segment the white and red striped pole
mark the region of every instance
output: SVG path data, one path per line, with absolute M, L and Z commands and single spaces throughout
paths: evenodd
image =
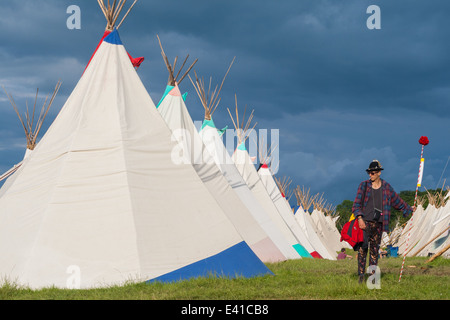
M 423 176 L 424 164 L 424 160 L 423 156 L 424 146 L 428 144 L 429 142 L 428 138 L 426 136 L 422 136 L 419 140 L 419 142 L 422 146 L 421 151 L 420 162 L 418 178 L 415 194 L 414 205 L 412 206 L 416 207 L 417 200 L 418 190 L 421 185 Z M 402 276 L 403 270 L 407 252 L 408 252 L 408 247 L 410 235 L 413 223 L 414 211 L 411 216 L 410 223 L 410 225 L 407 237 L 406 246 L 405 250 L 403 254 L 403 260 L 400 272 L 399 281 L 400 283 Z

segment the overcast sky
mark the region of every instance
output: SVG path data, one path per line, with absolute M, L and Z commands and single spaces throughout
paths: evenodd
M 159 101 L 167 83 L 167 72 L 161 56 L 156 36 L 160 37 L 169 58 L 190 56 L 190 61 L 199 58 L 194 70 L 202 77 L 213 77 L 213 83 L 220 82 L 232 59 L 237 57 L 221 92 L 222 102 L 213 117 L 217 127 L 233 126 L 226 108 L 234 108 L 235 94 L 240 108 L 254 109 L 254 121 L 257 129 L 279 130 L 279 158 L 278 177 L 288 176 L 292 179 L 291 188 L 305 186 L 312 194 L 323 193 L 329 204 L 337 205 L 346 199 L 353 200 L 359 183 L 367 178 L 365 170 L 373 159 L 378 159 L 385 169 L 382 175 L 397 191 L 416 189 L 421 147 L 418 141 L 421 136 L 427 136 L 431 143 L 424 149 L 425 169 L 421 191 L 450 183 L 450 165 L 446 168 L 450 154 L 450 29 L 448 25 L 449 0 L 341 1 L 329 0 L 235 0 L 182 0 L 147 1 L 140 0 L 119 30 L 122 41 L 130 55 L 146 57 L 138 72 L 155 104 Z M 63 81 L 61 89 L 44 124 L 45 132 L 74 88 L 103 33 L 106 22 L 95 0 L 15 0 L 0 2 L 0 82 L 15 99 L 19 107 L 24 112 L 26 99 L 32 105 L 38 87 L 41 97 L 52 92 L 58 80 Z M 0 92 L 0 174 L 22 160 L 26 145 L 23 130 L 2 88 Z M 188 78 L 179 85 L 182 91 L 189 92 L 186 103 L 194 120 L 203 120 L 203 110 Z M 66 22 L 71 15 L 66 12 L 69 5 L 77 5 L 81 11 L 81 29 L 68 29 Z M 374 4 L 380 7 L 380 29 L 368 29 L 367 22 L 372 16 L 366 9 Z

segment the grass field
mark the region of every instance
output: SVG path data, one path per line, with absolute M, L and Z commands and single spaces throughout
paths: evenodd
M 379 265 L 381 273 L 380 283 L 380 289 L 369 289 L 366 283 L 358 284 L 356 273 L 356 258 L 337 261 L 310 259 L 293 260 L 267 265 L 275 275 L 247 279 L 202 278 L 168 284 L 158 283 L 148 284 L 142 283 L 102 289 L 76 290 L 50 288 L 39 290 L 33 290 L 18 287 L 13 282 L 0 287 L 0 299 L 5 300 L 356 300 L 450 300 L 450 259 L 438 258 L 430 263 L 426 263 L 427 258 L 407 258 L 401 282 L 398 281 L 402 258 L 393 258 L 379 259 Z

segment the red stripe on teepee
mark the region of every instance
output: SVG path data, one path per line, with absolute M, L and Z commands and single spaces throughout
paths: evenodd
M 104 33 L 104 34 L 97 46 L 88 63 L 86 66 L 84 71 L 86 70 L 90 63 L 92 59 L 95 55 L 98 49 L 106 36 L 107 36 L 112 32 L 107 30 Z

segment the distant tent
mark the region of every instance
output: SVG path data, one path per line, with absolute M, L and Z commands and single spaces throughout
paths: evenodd
M 414 253 L 413 256 L 431 256 L 436 257 L 437 255 L 449 258 L 450 254 L 448 251 L 450 240 L 450 203 L 449 199 L 450 189 L 447 189 L 446 195 L 443 194 L 444 190 L 444 185 L 443 185 L 440 193 L 438 193 L 433 196 L 428 191 L 429 204 L 433 203 L 438 208 L 433 222 L 430 227 L 427 236 L 427 241 L 425 245 L 423 243 L 417 243 L 415 250 L 409 253 Z
M 442 193 L 444 189 L 443 187 L 440 192 L 433 194 L 427 191 L 428 205 L 425 210 L 418 199 L 419 204 L 414 214 L 414 219 L 410 219 L 404 229 L 403 235 L 397 241 L 397 246 L 399 246 L 399 253 L 412 257 L 417 256 L 430 256 L 438 253 L 448 257 L 448 253 L 444 251 L 440 252 L 443 248 L 444 250 L 450 241 L 450 201 L 448 201 L 448 191 L 446 196 Z
M 261 260 L 265 262 L 273 262 L 285 260 L 285 258 L 255 219 L 225 178 L 201 139 L 194 124 L 179 90 L 178 85 L 185 77 L 197 60 L 193 63 L 183 75 L 178 79 L 188 58 L 187 56 L 176 75 L 175 72 L 177 57 L 171 66 L 158 37 L 161 48 L 161 52 L 169 74 L 168 86 L 158 106 L 158 110 L 172 131 L 172 136 L 179 144 L 178 151 L 183 159 L 178 160 L 191 164 L 204 184 L 207 190 L 204 194 L 204 198 L 210 198 L 216 201 L 219 207 L 230 220 L 246 242 Z
M 271 218 L 276 227 L 281 231 L 286 240 L 292 247 L 300 257 L 306 257 L 310 256 L 306 249 L 300 244 L 281 216 L 263 184 L 247 151 L 245 144 L 249 134 L 256 124 L 251 128 L 250 128 L 253 117 L 253 110 L 247 120 L 245 118 L 245 110 L 241 119 L 239 119 L 238 105 L 236 96 L 235 95 L 236 109 L 235 119 L 228 108 L 228 111 L 237 133 L 238 145 L 232 156 L 234 162 L 244 180 L 257 199 Z
M 314 200 L 317 195 L 314 196 L 310 195 L 310 189 L 307 190 L 303 187 L 297 186 L 294 193 L 297 199 L 299 207 L 295 214 L 295 218 L 305 231 L 311 243 L 317 251 L 325 258 L 334 260 L 336 257 L 329 252 L 327 239 L 323 235 L 318 229 L 313 220 L 309 212 L 310 207 L 313 205 Z M 345 246 L 344 242 L 341 246 Z
M 323 195 L 317 196 L 314 200 L 313 204 L 314 208 L 311 214 L 312 220 L 315 224 L 317 231 L 324 239 L 323 243 L 326 244 L 326 247 L 331 256 L 335 259 L 337 258 L 337 252 L 340 251 L 343 246 L 342 242 L 340 242 L 340 237 L 333 233 L 333 231 L 326 221 L 324 215 L 326 211 L 326 200 L 324 200 Z
M 176 144 L 171 141 L 171 132 L 161 117 L 132 65 L 116 29 L 106 37 L 57 117 L 35 149 L 16 173 L 16 179 L 0 200 L 0 279 L 35 288 L 51 287 L 65 288 L 74 277 L 70 270 L 79 270 L 75 283 L 81 288 L 107 287 L 132 281 L 173 281 L 201 276 L 251 277 L 272 274 L 250 249 L 228 218 L 217 208 L 217 204 L 204 196 L 207 191 L 192 166 L 173 164 L 171 153 Z
M 194 70 L 196 79 L 195 82 L 189 77 L 197 93 L 201 103 L 205 111 L 205 118 L 202 126 L 200 130 L 200 137 L 213 158 L 216 164 L 230 185 L 248 209 L 254 218 L 264 230 L 279 250 L 272 250 L 270 246 L 265 247 L 267 260 L 272 261 L 284 260 L 293 256 L 297 258 L 298 255 L 293 250 L 279 230 L 275 226 L 272 220 L 250 190 L 237 169 L 233 161 L 227 151 L 212 118 L 213 115 L 219 104 L 220 100 L 219 94 L 227 74 L 231 67 L 232 62 L 219 87 L 212 88 L 212 79 L 210 79 L 208 89 L 206 89 L 205 82 L 198 77 Z
M 22 116 L 12 96 L 8 93 L 4 87 L 3 88 L 9 100 L 15 111 L 24 130 L 27 144 L 26 145 L 26 150 L 24 155 L 24 159 L 33 151 L 36 146 L 40 131 L 41 131 L 43 123 L 54 100 L 58 92 L 62 82 L 58 82 L 49 101 L 48 96 L 47 96 L 40 110 L 36 110 L 39 91 L 39 89 L 37 89 L 34 103 L 32 109 L 30 110 L 26 102 L 26 113 Z M 10 176 L 19 169 L 23 162 L 22 160 L 5 173 L 0 176 L 0 181 L 2 181 Z

